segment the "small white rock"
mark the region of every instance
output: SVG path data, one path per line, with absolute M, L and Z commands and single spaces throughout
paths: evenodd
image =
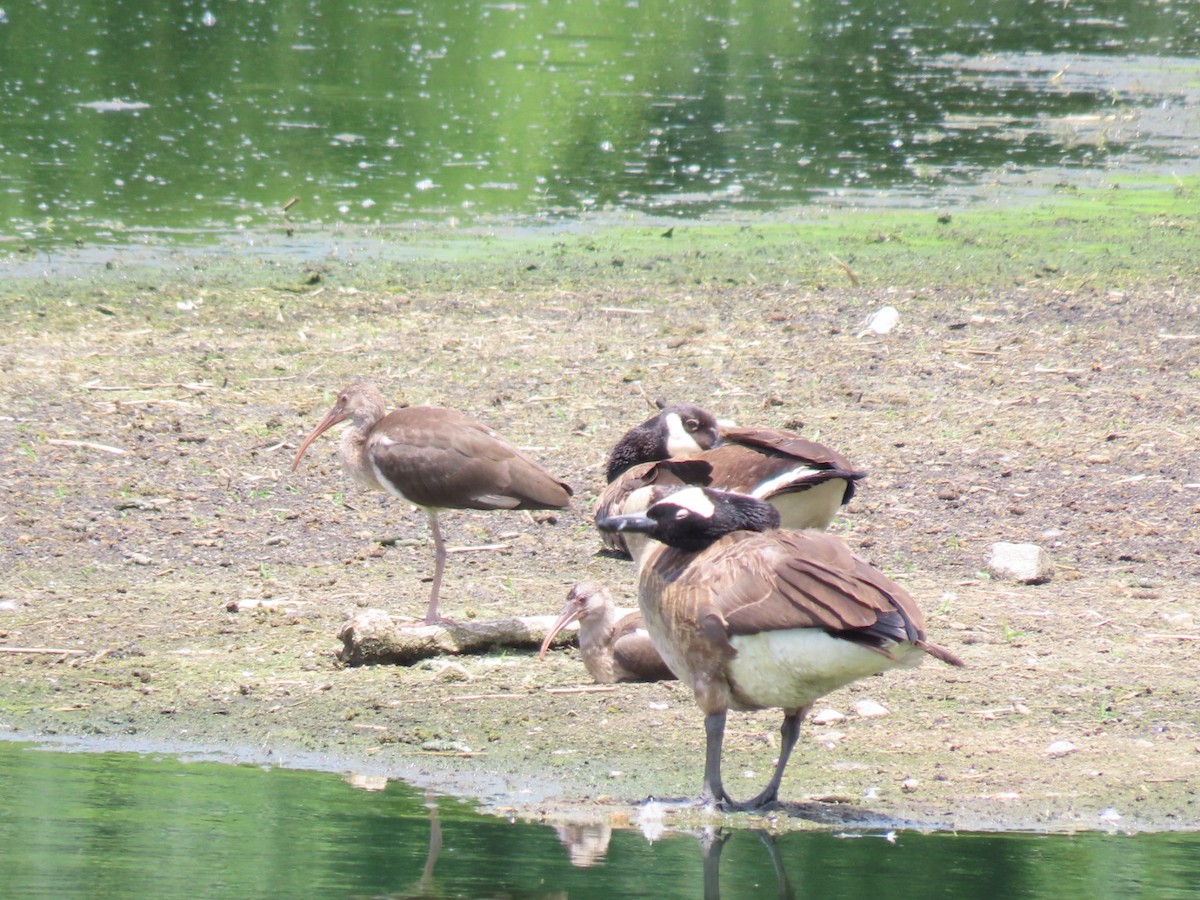
M 1054 572 L 1054 566 L 1049 556 L 1040 546 L 1030 543 L 1020 543 L 998 542 L 992 545 L 992 555 L 988 565 L 989 571 L 996 577 L 1026 584 L 1040 584 L 1050 581 Z
M 1059 757 L 1068 755 L 1076 750 L 1075 745 L 1069 741 L 1062 740 L 1053 742 L 1047 747 L 1046 752 L 1050 757 Z
M 820 726 L 831 724 L 835 722 L 843 721 L 846 717 L 843 713 L 832 709 L 823 709 L 810 716 L 809 720 L 812 724 Z
M 867 699 L 863 699 L 855 702 L 850 709 L 857 715 L 864 718 L 868 718 L 885 716 L 889 714 L 889 710 L 877 702 Z
M 867 317 L 857 337 L 863 337 L 871 334 L 884 335 L 890 332 L 898 324 L 900 316 L 895 307 L 889 306 L 884 306 Z
M 906 793 L 911 793 L 916 791 L 920 786 L 920 780 L 913 778 L 907 778 L 902 781 L 901 784 L 902 791 Z

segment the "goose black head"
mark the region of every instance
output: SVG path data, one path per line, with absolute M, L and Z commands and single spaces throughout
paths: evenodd
M 610 452 L 606 468 L 606 477 L 609 482 L 635 464 L 695 453 L 708 449 L 719 443 L 719 428 L 715 416 L 698 406 L 688 403 L 664 405 L 659 401 L 660 411 L 654 416 L 626 432 Z
M 770 504 L 747 495 L 692 486 L 679 489 L 655 501 L 645 512 L 607 517 L 596 522 L 601 531 L 629 531 L 643 533 L 653 539 L 686 552 L 698 552 L 725 535 L 738 530 L 766 531 L 778 528 L 780 524 L 779 512 Z

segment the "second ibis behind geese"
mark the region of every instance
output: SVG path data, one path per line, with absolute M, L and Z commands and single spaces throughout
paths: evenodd
M 540 649 L 539 657 L 543 659 L 552 641 L 566 626 L 575 621 L 579 622 L 579 646 L 586 669 L 596 682 L 603 683 L 669 680 L 675 677 L 663 661 L 644 626 L 640 612 L 617 609 L 609 591 L 602 585 L 586 581 L 576 584 L 571 590 L 561 614 L 548 631 Z
M 642 553 L 638 603 L 655 646 L 678 678 L 692 687 L 696 701 L 705 714 L 706 758 L 701 801 L 731 808 L 755 809 L 776 800 L 786 763 L 798 737 L 801 722 L 817 699 L 850 682 L 899 666 L 916 666 L 928 655 L 952 665 L 963 665 L 954 655 L 926 641 L 921 611 L 906 590 L 854 555 L 840 539 L 820 532 L 779 530 L 779 512 L 769 504 L 750 496 L 688 486 L 657 500 L 645 511 L 599 519 L 600 530 L 640 532 L 654 539 Z M 720 771 L 727 710 L 757 710 L 780 707 L 784 712 L 779 759 L 767 787 L 750 801 L 738 804 L 726 792 Z
M 438 599 L 447 555 L 437 515 L 441 509 L 506 510 L 558 509 L 568 507 L 573 490 L 486 426 L 455 410 L 429 406 L 409 406 L 388 413 L 382 396 L 375 386 L 358 381 L 345 388 L 322 421 L 304 438 L 292 462 L 294 472 L 310 444 L 330 427 L 349 419 L 340 441 L 339 458 L 345 471 L 365 487 L 383 491 L 426 510 L 435 548 L 435 570 L 425 620 L 429 625 L 446 620 L 438 615 Z

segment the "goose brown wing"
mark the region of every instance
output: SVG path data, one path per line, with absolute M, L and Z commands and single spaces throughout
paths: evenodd
M 827 446 L 804 438 L 792 432 L 779 429 L 728 428 L 721 431 L 721 437 L 724 442 L 748 447 L 763 452 L 768 452 L 787 456 L 819 466 L 854 472 L 854 467 L 847 458 Z
M 826 446 L 803 438 L 791 432 L 775 429 L 732 428 L 722 431 L 723 444 L 706 452 L 704 457 L 713 463 L 715 482 L 736 480 L 741 483 L 720 486 L 753 493 L 758 486 L 774 481 L 790 471 L 795 472 L 795 477 L 778 482 L 778 492 L 802 490 L 838 477 L 845 480 L 846 487 L 842 502 L 847 503 L 855 495 L 855 482 L 865 477 L 866 473 L 856 469 L 847 458 Z M 725 472 L 737 477 L 725 477 Z
M 839 539 L 821 533 L 778 531 L 761 534 L 734 533 L 719 541 L 723 570 L 730 573 L 726 584 L 713 592 L 713 600 L 722 614 L 730 635 L 799 628 L 819 628 L 845 638 L 878 647 L 893 641 L 924 641 L 923 616 L 909 592 L 854 555 Z M 706 555 L 706 561 L 717 565 L 716 555 Z
M 408 407 L 389 414 L 372 429 L 367 448 L 380 473 L 412 503 L 434 507 L 477 509 L 545 509 L 566 507 L 572 490 L 485 426 L 454 410 L 432 407 Z

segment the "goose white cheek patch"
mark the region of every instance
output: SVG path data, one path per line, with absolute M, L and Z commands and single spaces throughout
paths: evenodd
M 678 413 L 670 413 L 665 418 L 668 433 L 667 444 L 667 451 L 671 457 L 690 454 L 696 452 L 701 448 L 695 439 L 686 429 Z
M 685 508 L 698 515 L 705 518 L 711 518 L 715 513 L 715 506 L 700 487 L 686 487 L 670 495 L 669 502 L 673 505 Z

